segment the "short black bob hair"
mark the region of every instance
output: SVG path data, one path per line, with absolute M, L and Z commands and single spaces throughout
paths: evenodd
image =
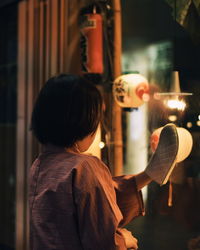
M 67 74 L 60 74 L 60 75 L 50 78 L 42 88 L 39 94 L 32 112 L 31 129 L 41 144 L 51 144 L 62 147 L 72 147 L 76 141 L 80 140 L 93 133 L 95 133 L 102 116 L 102 98 L 100 93 L 93 83 L 82 76 Z

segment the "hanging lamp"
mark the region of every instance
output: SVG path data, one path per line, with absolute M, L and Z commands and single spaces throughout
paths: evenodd
M 172 80 L 170 90 L 169 92 L 165 92 L 155 93 L 154 96 L 155 99 L 161 99 L 167 108 L 171 109 L 175 109 L 179 111 L 184 111 L 186 107 L 185 97 L 193 95 L 193 93 L 187 92 L 181 92 L 179 76 L 179 72 L 177 71 L 173 71 L 172 74 Z

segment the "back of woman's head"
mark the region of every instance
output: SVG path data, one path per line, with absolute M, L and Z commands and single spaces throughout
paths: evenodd
M 96 87 L 86 79 L 80 76 L 67 74 L 63 74 L 50 78 L 43 87 L 40 92 L 37 99 L 33 110 L 31 124 L 31 128 L 34 134 L 41 144 L 52 144 L 63 147 L 71 147 L 78 140 L 80 140 L 96 131 L 101 118 L 102 108 L 102 99 L 100 94 Z

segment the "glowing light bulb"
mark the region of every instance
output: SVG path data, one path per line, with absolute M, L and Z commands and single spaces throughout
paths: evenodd
M 172 81 L 171 85 L 170 92 L 166 92 L 156 93 L 154 94 L 154 98 L 157 100 L 163 100 L 163 102 L 168 108 L 173 109 L 178 109 L 176 110 L 181 111 L 185 110 L 186 106 L 186 104 L 182 97 L 192 95 L 192 93 L 185 92 L 181 92 L 179 79 L 179 75 L 178 71 L 173 71 L 172 76 Z M 199 116 L 199 121 L 200 119 L 200 114 Z
M 105 147 L 105 144 L 102 140 L 99 144 L 99 148 L 102 149 Z
M 179 100 L 171 99 L 166 101 L 166 106 L 167 106 L 171 109 L 176 109 L 182 111 L 186 108 L 186 104 L 183 100 Z
M 193 126 L 192 123 L 193 122 L 187 122 L 186 126 L 189 128 L 191 128 Z
M 175 115 L 170 115 L 168 118 L 168 120 L 173 122 L 177 120 L 177 116 Z

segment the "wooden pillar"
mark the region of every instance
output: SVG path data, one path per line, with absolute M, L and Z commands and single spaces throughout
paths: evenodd
M 25 141 L 26 129 L 25 119 L 26 113 L 26 105 L 25 94 L 26 92 L 27 62 L 26 58 L 27 54 L 27 36 L 26 38 L 27 32 L 27 2 L 23 1 L 19 2 L 19 6 L 18 35 L 18 85 L 17 118 L 17 132 L 16 155 L 17 166 L 16 175 L 16 235 L 16 250 L 25 250 L 26 242 L 26 238 L 24 237 L 26 229 L 26 211 L 27 211 L 25 199 L 27 190 L 27 184 L 25 180 L 26 178 L 25 165 L 24 165 L 26 154 L 25 149 L 26 145 Z
M 122 116 L 121 107 L 115 102 L 113 97 L 112 106 L 112 132 L 111 130 L 112 135 L 113 145 L 113 174 L 116 175 L 121 175 L 123 172 L 123 152 L 122 131 Z M 112 3 L 113 10 L 114 14 L 114 40 L 113 45 L 114 43 L 113 54 L 113 62 L 114 70 L 113 75 L 114 79 L 121 75 L 121 39 L 122 41 L 121 34 L 121 5 L 120 0 L 113 0 Z

